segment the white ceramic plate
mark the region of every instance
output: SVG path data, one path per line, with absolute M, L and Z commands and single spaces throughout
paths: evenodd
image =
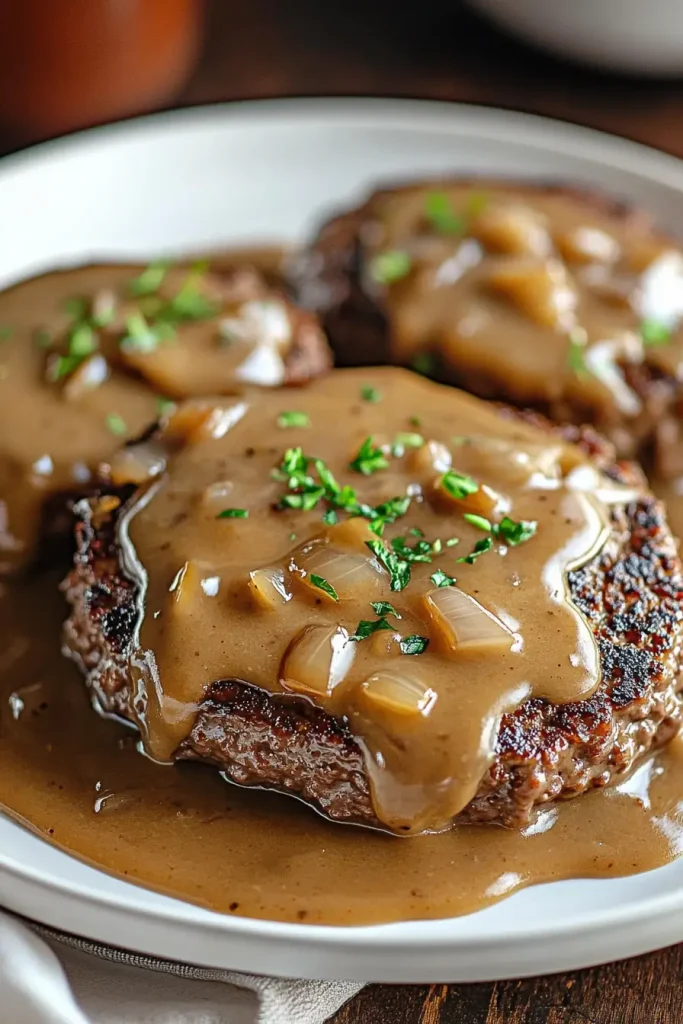
M 244 104 L 167 114 L 78 135 L 7 159 L 0 166 L 0 285 L 49 266 L 103 256 L 141 255 L 245 241 L 299 239 L 331 207 L 361 196 L 375 181 L 446 172 L 476 172 L 558 178 L 605 187 L 650 207 L 669 228 L 683 234 L 683 163 L 625 141 L 551 121 L 479 108 L 412 102 L 341 100 Z M 531 888 L 475 915 L 450 920 L 347 929 L 283 924 L 221 916 L 106 876 L 57 850 L 0 815 L 0 904 L 47 924 L 100 941 L 168 958 L 261 973 L 396 982 L 488 980 L 570 969 L 633 955 L 683 940 L 683 859 L 656 871 L 624 879 L 563 882 Z

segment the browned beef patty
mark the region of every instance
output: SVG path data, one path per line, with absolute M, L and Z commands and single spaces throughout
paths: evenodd
M 668 741 L 678 729 L 683 709 L 682 684 L 678 670 L 683 622 L 681 569 L 661 505 L 643 489 L 642 496 L 624 507 L 613 508 L 611 537 L 599 556 L 569 577 L 572 598 L 587 618 L 597 640 L 601 656 L 602 682 L 590 700 L 560 706 L 534 698 L 501 719 L 495 759 L 459 820 L 519 827 L 529 824 L 537 807 L 621 780 L 648 751 Z M 243 679 L 209 680 L 192 731 L 175 752 L 175 759 L 205 761 L 222 769 L 228 779 L 245 786 L 259 786 L 296 794 L 333 819 L 377 826 L 363 754 L 344 719 L 334 718 L 303 696 L 268 693 Z M 133 640 L 141 613 L 138 586 L 126 570 L 116 528 L 122 507 L 105 495 L 101 500 L 83 500 L 77 507 L 77 555 L 64 589 L 72 611 L 66 625 L 66 644 L 83 669 L 94 698 L 102 710 L 132 721 L 134 696 L 130 665 L 140 657 Z M 603 467 L 613 459 L 609 448 L 592 431 L 567 428 L 563 436 L 577 443 Z M 642 477 L 633 467 L 621 463 L 608 470 L 617 481 L 642 487 Z M 525 417 L 540 426 L 538 416 Z
M 683 359 L 683 335 L 659 285 L 675 264 L 680 273 L 680 246 L 657 230 L 644 212 L 603 194 L 565 186 L 472 179 L 458 179 L 381 189 L 359 207 L 341 213 L 325 223 L 293 272 L 302 303 L 319 312 L 339 365 L 410 364 L 422 372 L 486 398 L 540 410 L 556 422 L 592 423 L 611 438 L 624 458 L 640 457 L 654 447 L 661 471 L 669 465 L 680 403 L 679 365 Z

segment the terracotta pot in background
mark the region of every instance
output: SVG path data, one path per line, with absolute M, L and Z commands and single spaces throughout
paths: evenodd
M 27 139 L 56 134 L 137 113 L 168 101 L 188 77 L 199 48 L 203 7 L 202 0 L 0 0 L 0 121 Z

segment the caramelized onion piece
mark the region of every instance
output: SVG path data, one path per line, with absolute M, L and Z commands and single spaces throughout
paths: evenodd
M 547 256 L 551 249 L 551 242 L 546 226 L 546 218 L 540 213 L 528 206 L 515 204 L 489 204 L 476 217 L 471 232 L 488 249 L 499 253 L 524 256 Z
M 349 640 L 349 633 L 341 626 L 314 625 L 305 627 L 289 646 L 284 656 L 280 672 L 280 683 L 286 690 L 315 697 L 329 696 L 332 692 L 346 677 L 354 660 L 357 645 Z
M 64 384 L 63 393 L 68 400 L 76 400 L 89 391 L 101 386 L 109 377 L 109 367 L 106 359 L 101 353 L 96 352 L 83 360 L 80 364 L 69 376 Z
M 368 703 L 384 712 L 409 716 L 427 716 L 436 702 L 437 693 L 422 680 L 416 677 L 412 677 L 398 671 L 383 670 L 370 676 L 362 685 L 362 692 Z
M 433 440 L 429 440 L 419 448 L 413 451 L 411 457 L 411 469 L 420 476 L 442 474 L 451 469 L 452 459 L 451 453 L 447 446 L 440 442 Z
M 127 484 L 141 485 L 158 476 L 165 471 L 167 458 L 165 452 L 159 443 L 151 439 L 133 445 L 120 448 L 114 455 L 110 461 L 108 475 L 114 485 L 121 486 Z
M 183 401 L 170 415 L 164 431 L 164 437 L 181 444 L 196 443 L 211 439 L 221 439 L 243 417 L 248 408 L 247 403 L 238 401 L 225 401 L 205 399 Z
M 449 648 L 458 652 L 480 652 L 494 649 L 509 650 L 516 639 L 514 635 L 502 621 L 486 609 L 474 598 L 456 587 L 444 587 L 430 592 L 424 599 L 428 612 Z
M 386 578 L 383 570 L 367 549 L 365 555 L 342 551 L 322 541 L 315 541 L 301 549 L 294 558 L 295 565 L 306 572 L 301 581 L 305 586 L 310 587 L 317 597 L 330 601 L 335 600 L 314 584 L 311 579 L 311 573 L 320 576 L 331 584 L 341 599 L 359 597 L 379 589 Z
M 284 570 L 277 567 L 267 567 L 250 572 L 249 577 L 248 588 L 258 606 L 266 610 L 271 610 L 287 603 L 292 597 L 286 586 Z
M 567 261 L 581 264 L 594 263 L 607 264 L 616 262 L 620 255 L 620 246 L 615 238 L 601 229 L 589 226 L 577 226 L 563 232 L 558 232 L 555 237 L 555 243 L 562 257 Z
M 575 323 L 575 311 L 578 299 L 576 290 L 564 265 L 557 259 L 537 259 L 521 257 L 502 261 L 489 273 L 489 284 L 492 289 L 505 295 L 520 311 L 536 324 L 553 330 L 564 331 L 571 329 Z

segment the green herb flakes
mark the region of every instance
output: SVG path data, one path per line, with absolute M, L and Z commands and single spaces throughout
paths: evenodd
M 426 195 L 424 212 L 427 220 L 432 228 L 441 234 L 460 235 L 465 233 L 467 225 L 466 219 L 454 211 L 450 200 L 445 192 L 431 192 Z
M 640 333 L 643 343 L 647 347 L 654 347 L 666 344 L 672 339 L 672 329 L 666 324 L 653 318 L 645 318 L 641 323 L 639 327 Z
M 456 578 L 450 576 L 440 569 L 434 572 L 430 577 L 432 583 L 438 588 L 442 588 L 448 586 L 455 585 L 456 582 Z
M 106 418 L 106 425 L 108 430 L 113 434 L 121 437 L 126 435 L 128 430 L 127 424 L 119 414 L 115 413 L 109 413 Z
M 490 535 L 480 539 L 474 546 L 473 550 L 466 556 L 461 557 L 456 560 L 459 563 L 474 564 L 478 557 L 491 550 L 493 546 L 493 540 Z
M 157 411 L 159 416 L 164 417 L 169 415 L 175 409 L 176 403 L 170 398 L 159 396 L 157 399 Z
M 279 428 L 304 428 L 310 426 L 310 418 L 305 412 L 295 411 L 285 411 L 280 414 L 277 419 L 277 424 Z
M 332 600 L 337 601 L 339 600 L 338 594 L 332 584 L 324 578 L 316 574 L 312 573 L 310 576 L 311 583 L 330 597 Z
M 139 275 L 128 282 L 128 291 L 131 296 L 136 297 L 140 297 L 152 295 L 156 293 L 160 287 L 170 267 L 170 262 L 167 260 L 157 260 L 150 263 Z
M 412 260 L 409 253 L 399 250 L 388 250 L 375 255 L 369 262 L 369 272 L 372 279 L 381 284 L 390 284 L 404 278 L 410 273 L 412 266 Z
M 479 485 L 472 477 L 457 472 L 453 470 L 449 470 L 441 477 L 440 486 L 444 491 L 457 500 L 461 500 L 475 493 L 479 490 Z
M 382 398 L 381 392 L 377 389 L 369 385 L 361 387 L 361 397 L 363 401 L 373 404 L 378 403 Z
M 391 452 L 393 456 L 398 458 L 404 455 L 406 449 L 422 447 L 425 443 L 424 439 L 420 434 L 404 432 L 397 434 L 392 443 Z
M 590 372 L 585 360 L 586 345 L 585 332 L 581 331 L 574 331 L 569 338 L 569 347 L 567 353 L 567 362 L 568 368 L 574 372 L 578 377 L 586 377 Z
M 426 649 L 429 643 L 429 638 L 414 634 L 403 638 L 398 642 L 402 653 L 406 655 L 418 655 L 423 653 Z
M 385 617 L 390 615 L 401 620 L 401 616 L 391 603 L 384 601 L 380 601 L 376 602 L 370 602 L 373 609 L 378 616 Z
M 354 459 L 349 463 L 349 467 L 355 471 L 364 475 L 370 475 L 376 471 L 388 468 L 389 462 L 381 449 L 373 445 L 372 437 L 367 437 L 363 443 Z
M 326 525 L 335 525 L 338 521 L 338 515 L 335 509 L 329 509 L 322 515 L 322 522 Z
M 386 618 L 381 618 L 375 621 L 365 620 L 361 620 L 358 624 L 354 633 L 349 638 L 350 641 L 359 642 L 379 631 L 386 630 L 391 630 L 393 627 L 387 622 Z
M 411 570 L 409 562 L 400 557 L 395 551 L 390 551 L 382 540 L 378 539 L 365 542 L 367 547 L 390 574 L 390 589 L 395 592 L 402 591 L 409 584 L 411 576 Z
M 495 535 L 511 546 L 516 546 L 527 541 L 536 533 L 538 524 L 536 521 L 516 521 L 507 516 L 502 519 L 500 523 L 495 525 L 493 529 Z
M 490 521 L 481 515 L 470 513 L 464 513 L 462 518 L 476 528 L 484 532 L 491 532 L 492 529 L 492 525 Z
M 228 508 L 221 511 L 216 517 L 218 519 L 239 518 L 244 519 L 249 517 L 249 510 L 241 508 Z

